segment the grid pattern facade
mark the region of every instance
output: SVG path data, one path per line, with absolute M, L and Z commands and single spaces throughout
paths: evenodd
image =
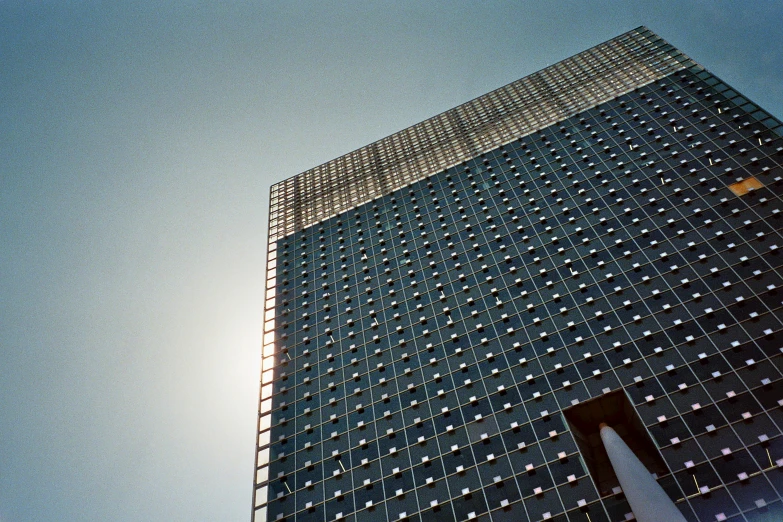
M 675 71 L 695 64 L 692 60 L 645 28 L 639 28 L 397 133 L 274 185 L 271 190 L 270 219 L 270 242 L 274 240 L 434 173 L 493 149 L 511 140 L 539 129 Z
M 783 519 L 783 322 L 781 210 L 783 206 L 783 128 L 778 121 L 694 63 L 527 133 L 415 180 L 362 201 L 351 200 L 348 209 L 296 231 L 271 232 L 254 513 L 255 520 L 489 520 L 621 521 L 632 511 L 620 492 L 599 495 L 561 411 L 618 389 L 626 393 L 669 469 L 658 481 L 690 521 L 750 521 Z M 658 37 L 641 28 L 622 36 L 658 41 Z

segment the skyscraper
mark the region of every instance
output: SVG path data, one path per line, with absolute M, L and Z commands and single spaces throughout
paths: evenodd
M 648 516 L 633 490 L 650 473 L 687 521 L 783 520 L 783 367 L 781 194 L 783 190 L 783 127 L 780 122 L 643 26 L 402 131 L 272 186 L 271 195 L 266 304 L 253 514 L 255 520 L 318 521 L 347 520 L 619 521 Z

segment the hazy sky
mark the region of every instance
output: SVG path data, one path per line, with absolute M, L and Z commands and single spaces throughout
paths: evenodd
M 74 2 L 0 1 L 0 522 L 57 521 L 238 521 L 249 520 L 259 367 L 268 186 L 429 117 L 640 25 L 646 25 L 778 117 L 783 116 L 783 2 L 653 2 L 488 2 L 228 2 Z

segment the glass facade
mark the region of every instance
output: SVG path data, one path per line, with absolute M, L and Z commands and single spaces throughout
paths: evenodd
M 350 520 L 622 521 L 633 515 L 619 488 L 600 488 L 588 468 L 563 411 L 609 393 L 624 393 L 668 469 L 657 480 L 689 521 L 783 520 L 783 278 L 781 223 L 783 184 L 783 128 L 781 123 L 643 27 L 552 67 L 574 72 L 570 64 L 596 57 L 602 67 L 600 48 L 638 43 L 666 67 L 644 66 L 649 73 L 567 108 L 562 100 L 590 80 L 576 74 L 557 89 L 557 110 L 530 121 L 505 116 L 491 139 L 464 146 L 469 126 L 451 140 L 464 148 L 432 160 L 414 150 L 392 164 L 375 163 L 373 169 L 397 170 L 397 176 L 335 195 L 325 188 L 317 205 L 302 175 L 273 186 L 263 360 L 253 515 L 255 520 L 317 521 Z M 344 168 L 348 180 L 367 174 L 358 168 Z

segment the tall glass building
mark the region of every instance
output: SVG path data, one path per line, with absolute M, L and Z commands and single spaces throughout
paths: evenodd
M 591 522 L 642 520 L 600 424 L 609 425 L 688 521 L 783 521 L 783 239 L 781 235 L 783 180 L 783 125 L 776 119 L 643 26 L 402 131 L 272 186 L 265 317 L 253 513 L 254 521 L 461 520 Z

